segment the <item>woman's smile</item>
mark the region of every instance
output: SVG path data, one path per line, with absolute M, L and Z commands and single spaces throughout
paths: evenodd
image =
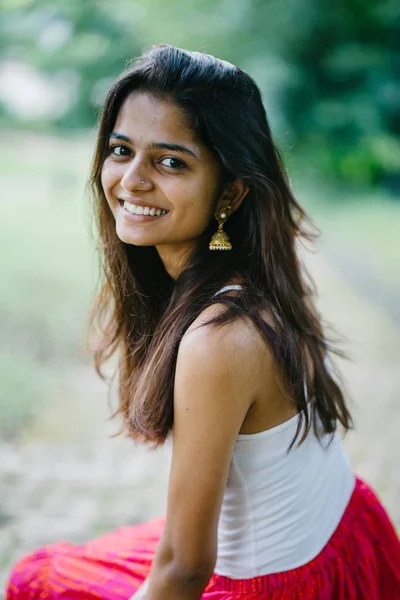
M 144 204 L 144 205 L 132 203 L 119 199 L 119 203 L 124 217 L 125 218 L 134 222 L 145 222 L 153 220 L 154 221 L 158 220 L 163 217 L 169 213 L 167 210 L 154 207 L 154 206 Z

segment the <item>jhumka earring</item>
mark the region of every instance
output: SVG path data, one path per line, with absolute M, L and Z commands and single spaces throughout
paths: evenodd
M 228 217 L 231 206 L 227 206 L 220 209 L 215 213 L 215 217 L 218 222 L 218 229 L 213 235 L 210 242 L 209 247 L 210 250 L 232 250 L 232 245 L 228 236 L 226 232 L 223 230 L 223 226 Z

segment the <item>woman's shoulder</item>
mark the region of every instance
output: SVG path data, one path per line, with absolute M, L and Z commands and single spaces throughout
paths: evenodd
M 217 331 L 221 330 L 224 335 L 242 336 L 246 333 L 248 333 L 249 325 L 247 321 L 246 315 L 240 315 L 232 321 L 219 325 L 215 328 L 214 324 L 206 325 L 210 320 L 221 315 L 227 311 L 227 304 L 220 300 L 221 294 L 216 293 L 212 298 L 210 304 L 205 307 L 193 321 L 184 334 L 185 339 L 196 331 L 205 330 L 198 336 L 205 337 L 218 337 Z M 225 288 L 235 285 L 245 286 L 244 282 L 238 278 L 234 278 L 222 286 L 219 290 L 225 290 Z M 238 297 L 240 290 L 236 289 L 229 289 L 223 292 L 224 296 Z
M 200 345 L 209 350 L 220 350 L 228 353 L 234 350 L 238 352 L 240 348 L 246 352 L 258 352 L 260 345 L 260 337 L 257 333 L 256 329 L 247 315 L 238 315 L 234 320 L 222 323 L 208 323 L 213 319 L 219 316 L 227 311 L 227 305 L 221 302 L 216 302 L 204 308 L 187 329 L 181 340 L 180 347 L 191 347 L 196 345 Z
M 281 387 L 285 377 L 281 366 L 276 359 L 274 349 L 248 314 L 239 315 L 232 321 L 216 325 L 206 325 L 209 320 L 227 310 L 226 304 L 217 301 L 203 309 L 183 336 L 178 353 L 176 376 L 178 381 L 192 379 L 190 375 L 195 369 L 197 382 L 199 372 L 202 373 L 201 381 L 213 379 L 220 381 L 229 381 L 229 385 L 240 391 L 240 398 L 247 408 L 254 407 L 245 416 L 243 433 L 250 433 L 269 427 L 271 420 L 278 419 L 282 411 L 276 407 L 287 401 L 288 385 L 283 392 Z M 230 295 L 239 294 L 236 290 L 229 290 Z
M 250 326 L 241 316 L 232 321 L 220 324 L 207 324 L 210 319 L 220 314 L 226 307 L 220 303 L 204 308 L 185 333 L 179 345 L 177 356 L 174 387 L 178 399 L 200 395 L 204 409 L 208 411 L 208 405 L 203 396 L 211 394 L 214 398 L 218 396 L 218 403 L 221 409 L 224 405 L 227 410 L 232 410 L 232 402 L 240 409 L 243 418 L 254 400 L 257 387 L 254 382 L 259 369 L 257 365 L 260 361 L 260 343 Z M 179 400 L 177 404 L 174 409 L 179 410 Z
M 185 351 L 209 354 L 216 352 L 224 353 L 225 358 L 233 362 L 240 361 L 248 362 L 250 360 L 254 367 L 259 359 L 261 350 L 265 350 L 265 341 L 250 316 L 245 313 L 238 315 L 232 320 L 221 323 L 208 323 L 228 310 L 227 304 L 218 300 L 220 296 L 216 295 L 211 303 L 204 308 L 189 326 L 182 338 L 180 345 L 180 353 Z M 240 295 L 240 290 L 225 290 L 223 295 L 236 296 Z M 225 285 L 231 285 L 242 284 L 234 279 Z

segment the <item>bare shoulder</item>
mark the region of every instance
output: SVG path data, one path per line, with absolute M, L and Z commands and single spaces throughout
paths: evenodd
M 227 305 L 216 303 L 203 311 L 192 325 L 182 347 L 181 361 L 178 361 L 177 382 L 185 378 L 193 365 L 198 365 L 203 377 L 198 379 L 199 385 L 213 372 L 217 378 L 223 372 L 225 381 L 229 381 L 230 396 L 235 395 L 237 403 L 247 410 L 241 425 L 240 433 L 257 433 L 279 424 L 295 414 L 291 385 L 285 368 L 277 358 L 275 349 L 253 321 L 250 316 L 244 315 L 218 329 L 212 325 L 196 328 L 198 324 L 205 323 L 212 317 L 225 310 Z M 273 328 L 275 323 L 268 309 L 264 309 L 259 316 Z M 225 410 L 229 410 L 229 398 L 226 397 Z
M 185 333 L 180 344 L 178 356 L 189 355 L 193 358 L 204 359 L 210 358 L 217 359 L 219 364 L 240 364 L 243 373 L 246 365 L 255 367 L 254 361 L 259 358 L 261 350 L 266 348 L 260 333 L 249 316 L 244 315 L 238 317 L 232 322 L 220 324 L 207 324 L 208 321 L 226 311 L 226 305 L 218 302 L 205 308 L 193 322 Z

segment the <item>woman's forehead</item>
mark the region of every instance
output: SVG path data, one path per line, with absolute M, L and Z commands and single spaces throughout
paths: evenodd
M 133 92 L 126 98 L 122 104 L 114 126 L 114 132 L 126 137 L 134 145 L 142 145 L 154 149 L 157 145 L 164 144 L 178 145 L 186 148 L 197 160 L 208 159 L 210 152 L 208 148 L 195 134 L 184 111 L 172 100 L 160 99 L 146 92 Z
M 194 142 L 193 133 L 188 125 L 188 121 L 183 110 L 172 101 L 165 99 L 159 99 L 149 93 L 141 92 L 133 92 L 123 102 L 118 114 L 114 128 L 118 130 L 123 129 L 134 131 L 141 134 L 153 135 L 158 132 L 173 136 L 179 135 L 187 141 Z

